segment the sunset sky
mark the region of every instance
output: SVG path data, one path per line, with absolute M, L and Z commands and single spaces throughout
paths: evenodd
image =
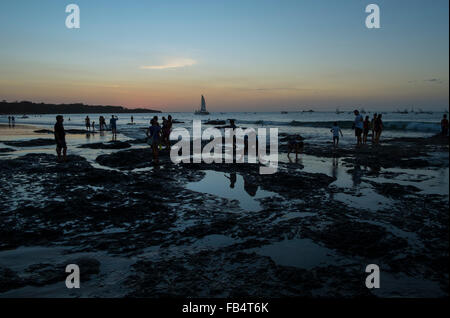
M 191 111 L 199 106 L 201 93 L 205 95 L 209 111 L 262 111 L 314 109 L 319 110 L 350 109 L 358 105 L 369 109 L 389 110 L 408 107 L 436 110 L 448 109 L 449 91 L 449 0 L 391 0 L 387 1 L 335 0 L 280 0 L 217 0 L 141 1 L 103 0 L 39 1 L 0 1 L 0 99 L 44 102 L 122 105 L 128 107 L 147 107 L 170 111 Z M 381 7 L 381 30 L 365 28 L 365 6 L 375 2 Z M 81 11 L 81 29 L 66 29 L 65 6 L 70 3 L 78 4 Z

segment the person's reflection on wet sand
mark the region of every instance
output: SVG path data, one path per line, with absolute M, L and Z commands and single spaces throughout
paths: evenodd
M 303 166 L 303 158 L 301 157 L 296 157 L 295 162 L 295 163 L 300 165 Z M 288 156 L 288 159 L 290 163 L 294 163 L 294 162 L 290 156 Z
M 335 155 L 332 159 L 332 166 L 331 173 L 333 178 L 337 179 L 338 177 L 338 172 L 339 160 Z
M 251 197 L 255 196 L 258 189 L 258 185 L 257 185 L 252 182 L 248 178 L 244 177 L 244 189 Z
M 233 173 L 230 173 L 230 177 L 229 177 L 225 175 L 226 178 L 230 180 L 230 188 L 234 188 L 235 186 L 235 182 L 236 184 L 237 177 L 235 172 L 231 172 Z
M 353 186 L 356 187 L 360 185 L 361 183 L 362 170 L 361 169 L 359 165 L 355 165 L 353 171 L 352 176 Z

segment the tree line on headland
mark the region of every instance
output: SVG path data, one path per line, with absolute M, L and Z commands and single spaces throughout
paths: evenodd
M 22 101 L 8 102 L 4 100 L 0 102 L 0 114 L 66 114 L 89 113 L 161 113 L 161 111 L 157 110 L 141 108 L 131 109 L 120 106 L 100 105 L 84 105 L 83 103 L 65 104 L 36 103 L 28 101 Z

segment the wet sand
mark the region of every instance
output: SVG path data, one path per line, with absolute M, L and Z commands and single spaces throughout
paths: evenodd
M 0 297 L 175 297 L 290 296 L 313 297 L 448 297 L 449 199 L 448 138 L 407 138 L 384 141 L 380 147 L 365 146 L 360 149 L 347 145 L 335 150 L 329 144 L 314 144 L 305 139 L 305 150 L 298 161 L 289 162 L 285 153 L 280 153 L 279 171 L 273 175 L 260 175 L 255 164 L 172 164 L 166 152 L 161 153 L 161 167 L 152 166 L 150 149 L 141 140 L 119 135 L 119 143 L 110 143 L 110 134 L 68 134 L 69 158 L 67 163 L 57 164 L 53 145 L 5 145 L 4 141 L 51 139 L 51 134 L 35 133 L 36 127 L 24 127 L 6 135 L 9 128 L 0 126 L 0 185 Z M 83 288 L 76 291 L 66 289 L 64 265 L 74 261 L 84 264 Z M 380 266 L 382 289 L 370 290 L 365 287 L 365 266 L 374 263 Z M 286 144 L 281 141 L 280 152 L 286 151 Z

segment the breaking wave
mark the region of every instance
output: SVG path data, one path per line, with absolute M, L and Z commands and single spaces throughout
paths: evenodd
M 431 122 L 403 121 L 384 121 L 383 124 L 385 130 L 402 130 L 406 131 L 429 132 L 440 132 L 440 124 Z M 334 121 L 317 121 L 313 122 L 309 121 L 298 121 L 294 120 L 289 122 L 273 121 L 262 121 L 264 120 L 251 121 L 239 120 L 238 122 L 242 124 L 249 124 L 267 126 L 282 126 L 305 127 L 326 128 L 330 128 L 334 125 Z M 343 129 L 351 129 L 354 121 L 338 121 L 338 125 Z

